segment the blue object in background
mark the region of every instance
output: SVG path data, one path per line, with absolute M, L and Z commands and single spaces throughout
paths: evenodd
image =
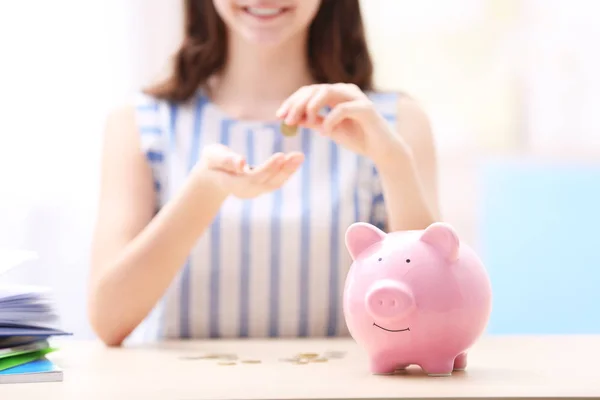
M 479 187 L 481 196 L 480 233 L 480 254 L 489 271 L 493 287 L 493 310 L 487 334 L 600 334 L 600 166 L 565 164 L 536 163 L 527 161 L 492 161 L 481 166 Z

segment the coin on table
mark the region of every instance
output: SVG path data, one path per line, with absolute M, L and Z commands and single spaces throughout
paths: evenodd
M 219 354 L 215 354 L 209 353 L 210 354 L 205 354 L 197 357 L 197 358 L 202 359 L 217 359 L 219 358 Z
M 309 359 L 317 358 L 319 355 L 316 353 L 301 353 L 297 356 L 300 358 L 304 358 Z
M 227 366 L 231 366 L 236 365 L 236 362 L 232 361 L 221 361 L 217 363 L 220 365 Z
M 181 356 L 180 359 L 185 360 L 196 360 L 205 359 L 205 356 L 201 355 L 198 355 L 194 356 Z
M 220 355 L 216 354 L 209 353 L 209 354 L 192 355 L 186 356 L 181 356 L 180 359 L 189 360 L 193 360 L 212 359 L 218 359 Z
M 331 359 L 339 359 L 344 357 L 345 356 L 345 352 L 339 351 L 328 351 L 324 353 L 324 357 Z
M 297 126 L 288 125 L 284 123 L 282 123 L 281 126 L 281 132 L 284 136 L 289 137 L 295 136 L 297 133 Z
M 317 357 L 319 358 L 314 358 L 309 360 L 310 362 L 315 363 L 320 363 L 327 362 L 328 360 L 327 358 L 321 357 Z
M 247 364 L 258 364 L 262 362 L 259 360 L 249 359 L 245 359 L 247 360 L 243 360 L 240 362 Z

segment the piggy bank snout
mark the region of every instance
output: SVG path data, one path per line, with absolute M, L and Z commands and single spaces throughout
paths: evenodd
M 394 320 L 403 318 L 409 314 L 415 307 L 414 298 L 410 289 L 405 285 L 399 282 L 388 280 L 377 282 L 367 291 L 366 302 L 367 309 L 373 318 L 378 319 Z

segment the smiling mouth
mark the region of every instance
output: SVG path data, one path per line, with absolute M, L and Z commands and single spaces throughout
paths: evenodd
M 270 8 L 248 7 L 243 7 L 242 10 L 247 14 L 260 19 L 271 19 L 279 16 L 283 14 L 288 11 L 288 7 L 274 8 Z
M 375 323 L 373 323 L 373 325 L 383 330 L 390 332 L 399 332 L 410 331 L 410 328 L 401 329 L 397 330 L 392 330 L 384 328 L 380 326 Z

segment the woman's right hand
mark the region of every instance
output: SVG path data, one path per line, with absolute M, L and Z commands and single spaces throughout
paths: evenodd
M 287 154 L 279 153 L 274 154 L 261 165 L 251 167 L 247 165 L 243 156 L 234 152 L 229 148 L 221 144 L 212 144 L 205 147 L 202 153 L 201 160 L 197 166 L 198 172 L 208 172 L 225 194 L 244 199 L 253 198 L 278 189 L 296 172 L 304 160 L 304 155 L 299 152 L 292 152 Z

